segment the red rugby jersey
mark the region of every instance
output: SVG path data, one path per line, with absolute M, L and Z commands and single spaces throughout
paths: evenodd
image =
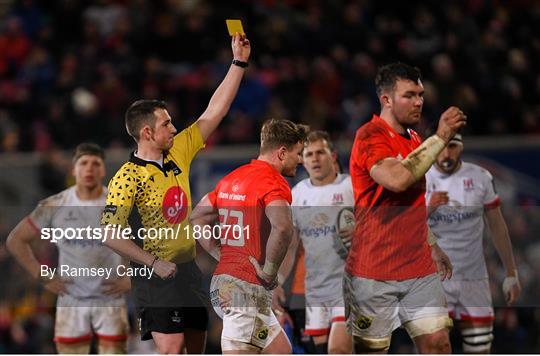
M 408 130 L 409 138 L 403 137 L 395 131 L 380 117 L 374 115 L 371 121 L 362 126 L 357 131 L 350 158 L 350 169 L 355 199 L 355 214 L 357 222 L 351 249 L 347 260 L 346 271 L 355 276 L 380 280 L 402 280 L 420 277 L 436 272 L 436 268 L 431 256 L 431 249 L 427 242 L 427 232 L 425 198 L 425 177 L 401 193 L 395 193 L 384 188 L 373 180 L 369 173 L 374 164 L 385 158 L 391 157 L 403 159 L 421 144 L 421 139 L 417 133 L 411 129 Z
M 247 257 L 251 256 L 255 257 L 261 265 L 265 263 L 266 245 L 271 228 L 265 213 L 265 207 L 274 200 L 285 200 L 290 204 L 292 200 L 291 190 L 287 182 L 277 170 L 266 162 L 259 160 L 253 160 L 249 163 L 238 168 L 223 178 L 209 195 L 209 199 L 219 212 L 221 228 L 221 257 L 214 274 L 227 274 L 245 281 L 259 285 L 255 270 Z

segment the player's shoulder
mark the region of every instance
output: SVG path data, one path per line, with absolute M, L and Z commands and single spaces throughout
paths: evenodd
M 478 177 L 478 178 L 491 181 L 493 178 L 492 174 L 486 169 L 483 167 L 479 165 L 473 163 L 467 162 L 462 162 L 462 169 L 464 173 Z
M 309 193 L 310 187 L 312 187 L 309 177 L 302 180 L 296 184 L 292 187 L 291 192 L 293 198 L 293 202 L 300 198 L 300 196 L 304 196 L 305 194 Z
M 345 185 L 352 185 L 352 182 L 351 177 L 349 174 L 345 173 L 339 173 L 337 177 L 335 182 L 336 184 Z
M 370 120 L 356 130 L 356 138 L 364 141 L 373 139 L 373 138 L 381 135 L 385 135 L 386 132 L 385 127 L 379 124 L 375 120 Z
M 126 180 L 134 178 L 139 178 L 145 174 L 145 166 L 140 165 L 135 163 L 131 161 L 127 161 L 118 169 L 113 178 L 113 180 Z
M 435 164 L 434 163 L 426 173 L 426 179 L 437 179 L 440 175 L 440 174 L 436 167 L 435 168 Z
M 293 194 L 294 192 L 298 192 L 302 190 L 309 189 L 310 185 L 311 186 L 309 178 L 305 178 L 294 185 L 291 190 L 292 190 Z
M 130 160 L 126 162 L 118 169 L 117 174 L 119 173 L 126 174 L 138 174 L 143 166 L 135 163 Z
M 56 194 L 50 196 L 40 201 L 38 204 L 39 207 L 51 207 L 70 206 L 70 200 L 73 200 L 74 194 L 75 186 L 72 186 Z

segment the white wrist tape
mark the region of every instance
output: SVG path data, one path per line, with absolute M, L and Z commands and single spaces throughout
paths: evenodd
M 519 284 L 519 280 L 517 272 L 517 270 L 515 270 L 515 276 L 508 276 L 504 279 L 502 287 L 504 294 L 507 294 L 511 289 L 514 285 Z
M 432 232 L 430 228 L 428 228 L 428 232 L 427 241 L 430 246 L 432 246 L 437 243 L 437 238 L 435 234 Z
M 266 260 L 263 268 L 263 272 L 268 275 L 272 276 L 276 276 L 278 272 L 279 268 L 279 265 L 275 263 L 267 261 Z
M 404 159 L 401 162 L 411 173 L 416 180 L 417 180 L 424 176 L 436 159 L 439 154 L 445 147 L 446 143 L 443 139 L 436 135 L 432 135 L 427 139 Z

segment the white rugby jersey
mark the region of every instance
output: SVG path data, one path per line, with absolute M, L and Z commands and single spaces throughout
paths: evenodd
M 314 186 L 308 178 L 301 181 L 292 189 L 292 207 L 294 224 L 298 231 L 305 250 L 306 279 L 305 277 L 306 297 L 310 302 L 321 302 L 330 301 L 342 296 L 342 283 L 345 261 L 347 253 L 340 245 L 336 226 L 338 213 L 345 207 L 351 208 L 355 205 L 350 175 L 338 174 L 334 182 L 323 186 Z
M 59 271 L 61 266 L 68 266 L 72 272 L 72 268 L 77 268 L 80 272 L 84 267 L 95 268 L 112 268 L 111 279 L 117 278 L 116 271 L 117 266 L 122 262 L 121 256 L 102 244 L 102 239 L 71 239 L 61 238 L 56 242 L 59 252 L 59 261 L 55 276 L 74 280 L 65 286 L 70 296 L 80 299 L 99 299 L 108 300 L 116 298 L 103 295 L 102 288 L 105 277 L 93 276 L 81 276 L 81 272 L 75 277 L 67 276 Z M 39 231 L 44 228 L 96 228 L 100 226 L 100 219 L 107 195 L 107 189 L 103 187 L 103 192 L 99 199 L 93 200 L 82 200 L 77 197 L 75 185 L 57 194 L 42 200 L 28 217 L 31 224 Z M 80 236 L 87 237 L 86 233 Z M 52 243 L 50 239 L 45 241 Z
M 453 275 L 452 280 L 474 280 L 488 278 L 483 252 L 484 210 L 499 206 L 499 198 L 494 188 L 492 176 L 488 171 L 474 164 L 463 162 L 461 166 L 457 171 L 450 175 L 441 172 L 433 165 L 426 175 L 427 190 L 426 195 L 426 205 L 433 191 L 444 191 L 448 192 L 449 201 L 448 205 L 438 207 L 428 218 L 428 224 L 438 238 L 437 243 L 449 257 L 453 265 Z

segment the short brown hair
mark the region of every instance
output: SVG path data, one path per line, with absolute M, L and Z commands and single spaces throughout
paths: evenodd
M 134 138 L 137 143 L 139 139 L 139 132 L 144 125 L 149 125 L 154 128 L 156 117 L 154 113 L 156 109 L 167 109 L 167 105 L 164 101 L 156 100 L 137 100 L 127 110 L 125 116 L 125 123 L 128 134 Z
M 261 129 L 261 154 L 277 148 L 284 146 L 288 149 L 298 143 L 303 143 L 306 139 L 309 129 L 307 125 L 296 124 L 291 121 L 287 120 L 270 119 L 264 123 Z
M 375 82 L 376 89 L 378 96 L 382 95 L 382 93 L 393 91 L 398 80 L 409 80 L 415 83 L 422 79 L 420 70 L 417 68 L 401 62 L 397 62 L 389 64 L 380 67 L 376 75 Z
M 74 153 L 72 160 L 75 164 L 79 158 L 85 155 L 91 155 L 99 157 L 103 160 L 105 160 L 105 153 L 103 149 L 98 145 L 94 143 L 85 142 L 87 143 L 82 143 L 77 146 Z
M 332 141 L 328 132 L 320 130 L 310 131 L 305 142 L 306 145 L 315 142 L 324 140 L 326 141 L 331 152 L 335 152 L 335 147 Z

